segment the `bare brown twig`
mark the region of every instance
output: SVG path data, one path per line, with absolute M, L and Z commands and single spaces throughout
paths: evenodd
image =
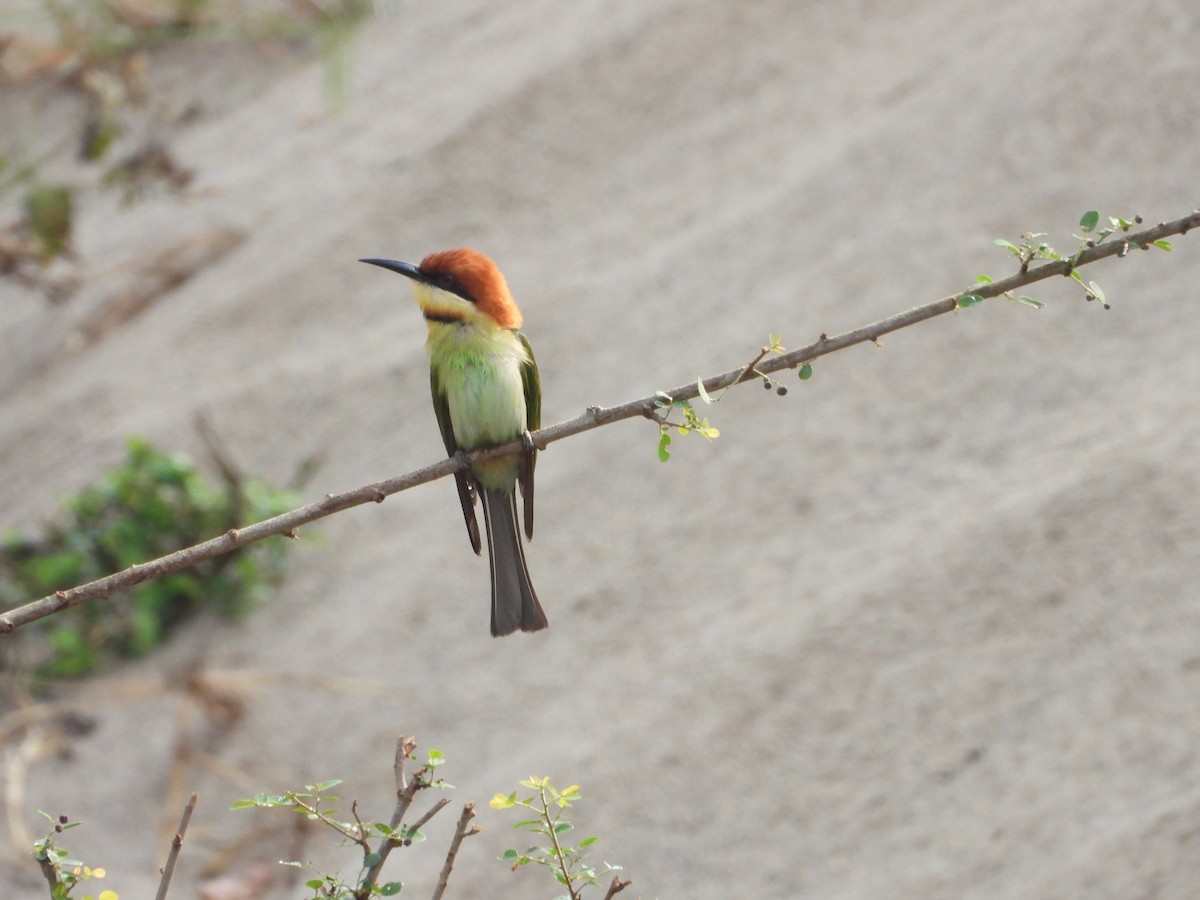
M 193 792 L 184 810 L 179 827 L 172 840 L 168 857 L 162 871 L 162 875 L 156 896 L 156 900 L 165 900 L 188 826 L 197 802 L 197 794 Z
M 398 801 L 389 824 L 394 829 L 399 827 L 404 816 L 421 786 L 421 769 L 412 781 L 408 781 L 406 775 L 406 760 L 411 757 L 417 746 L 415 738 L 402 736 L 398 739 L 394 765 L 394 769 Z
M 246 527 L 232 529 L 218 537 L 79 586 L 56 593 L 0 614 L 0 635 L 86 601 L 107 597 L 115 592 L 183 569 L 271 536 L 282 535 L 295 538 L 298 527 L 349 508 L 371 502 L 381 502 L 388 496 L 465 469 L 464 461 L 452 457 L 407 474 L 337 494 L 328 494 L 324 499 Z M 1200 225 L 1200 210 L 1194 210 L 1190 215 L 1090 247 L 1070 258 L 1031 267 L 1007 278 L 981 285 L 832 337 L 824 334 L 807 346 L 763 360 L 760 365 L 745 366 L 702 380 L 703 388 L 710 393 L 787 368 L 793 368 L 817 358 L 864 342 L 877 342 L 881 336 L 958 309 L 958 299 L 970 294 L 985 298 L 995 297 L 1052 277 L 1070 275 L 1072 271 L 1111 256 L 1125 256 L 1132 243 L 1145 247 L 1170 235 L 1182 235 Z M 542 450 L 549 444 L 604 425 L 637 416 L 654 419 L 656 395 L 605 408 L 592 407 L 576 418 L 540 430 L 531 437 Z M 522 439 L 467 455 L 468 464 L 524 451 Z M 691 400 L 700 394 L 694 382 L 667 392 L 673 400 Z
M 449 798 L 442 798 L 435 803 L 426 813 L 411 826 L 405 830 L 409 835 L 413 832 L 419 831 L 421 827 L 428 823 L 439 811 L 451 802 Z
M 432 900 L 440 900 L 445 892 L 456 857 L 462 842 L 466 837 L 476 834 L 481 830 L 470 822 L 476 816 L 474 803 L 468 802 L 464 806 L 442 869 L 437 886 L 432 896 Z

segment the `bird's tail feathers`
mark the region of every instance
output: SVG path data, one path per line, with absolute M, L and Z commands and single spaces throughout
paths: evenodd
M 479 492 L 482 499 L 488 544 L 492 586 L 492 613 L 491 630 L 493 636 L 507 635 L 517 630 L 536 631 L 548 627 L 548 621 L 532 586 L 526 564 L 517 517 L 516 491 L 512 488 L 508 490 L 483 488 Z

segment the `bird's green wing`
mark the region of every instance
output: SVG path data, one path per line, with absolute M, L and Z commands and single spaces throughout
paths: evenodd
M 476 500 L 475 483 L 469 471 L 460 471 L 455 473 L 456 484 L 469 537 L 472 548 L 477 555 L 481 555 L 481 540 L 474 508 Z M 430 377 L 433 406 L 445 447 L 449 456 L 456 456 L 459 450 L 453 431 L 450 415 L 447 395 L 439 380 L 436 368 L 431 366 Z
M 527 360 L 522 366 L 521 371 L 526 407 L 526 430 L 531 433 L 541 429 L 541 395 L 540 378 L 533 352 L 528 340 L 522 332 L 517 331 L 516 335 L 526 351 Z M 526 537 L 532 540 L 533 526 L 534 492 L 534 473 L 537 451 L 531 448 L 523 457 L 518 477 L 524 504 L 524 522 Z

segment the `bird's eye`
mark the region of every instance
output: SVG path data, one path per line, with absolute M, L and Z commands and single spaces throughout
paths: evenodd
M 470 301 L 472 300 L 461 281 L 452 273 L 438 273 L 436 280 L 437 286 L 442 289 Z

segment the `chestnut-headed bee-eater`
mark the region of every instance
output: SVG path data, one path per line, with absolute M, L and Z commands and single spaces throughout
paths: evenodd
M 481 499 L 488 543 L 492 590 L 492 636 L 543 629 L 549 625 L 529 578 L 518 526 L 516 491 L 520 485 L 526 537 L 532 539 L 536 451 L 527 435 L 540 427 L 540 379 L 530 344 L 520 329 L 523 318 L 498 267 L 488 257 L 472 249 L 461 248 L 428 254 L 420 264 L 373 258 L 359 260 L 402 274 L 409 279 L 429 330 L 427 340 L 433 405 L 445 447 L 451 456 L 525 437 L 527 449 L 521 456 L 511 455 L 473 464 L 469 470 L 456 473 L 458 492 L 472 548 L 480 555 L 481 543 L 474 508 L 476 499 Z

